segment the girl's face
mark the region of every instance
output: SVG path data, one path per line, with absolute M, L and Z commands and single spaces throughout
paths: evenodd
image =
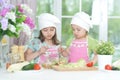
M 54 28 L 56 27 L 54 27 L 50 26 L 52 27 L 43 28 L 41 31 L 45 39 L 49 40 L 52 39 L 52 38 L 55 34 L 56 29 Z
M 72 27 L 73 33 L 76 39 L 81 39 L 86 37 L 87 33 L 87 31 L 83 28 L 77 25 L 73 24 L 71 25 Z

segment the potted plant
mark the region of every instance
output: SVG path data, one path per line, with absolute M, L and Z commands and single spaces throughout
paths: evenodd
M 111 43 L 113 42 L 107 41 L 102 41 L 97 45 L 96 50 L 95 50 L 98 55 L 98 69 L 101 70 L 105 70 L 105 66 L 107 65 L 111 65 L 112 63 L 112 56 L 114 53 L 115 49 L 113 44 Z

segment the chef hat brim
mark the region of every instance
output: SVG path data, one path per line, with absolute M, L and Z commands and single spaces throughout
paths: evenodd
M 71 24 L 75 24 L 83 28 L 89 32 L 89 29 L 92 28 L 91 19 L 90 21 L 90 16 L 84 12 L 79 12 L 75 14 L 72 19 Z
M 38 16 L 39 30 L 44 29 L 42 28 L 46 28 L 52 26 L 56 28 L 56 25 L 60 23 L 60 20 L 55 16 L 51 14 L 47 13 L 45 13 L 41 14 L 40 16 Z

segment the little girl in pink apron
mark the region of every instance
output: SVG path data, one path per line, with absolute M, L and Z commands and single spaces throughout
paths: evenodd
M 88 52 L 88 43 L 87 39 L 88 40 L 87 38 L 89 30 L 92 26 L 91 27 L 91 23 L 89 15 L 84 12 L 80 12 L 76 13 L 73 17 L 71 22 L 71 26 L 73 31 L 74 39 L 71 43 L 71 44 L 68 49 L 64 50 L 64 48 L 59 48 L 59 52 L 61 52 L 63 56 L 67 56 L 68 57 L 68 61 L 71 63 L 72 62 L 77 62 L 81 59 L 83 59 L 87 62 L 89 61 Z

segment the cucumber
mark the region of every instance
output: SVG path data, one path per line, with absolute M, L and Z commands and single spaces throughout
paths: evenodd
M 33 70 L 34 68 L 34 63 L 30 63 L 30 64 L 23 66 L 22 70 Z
M 119 68 L 112 66 L 112 70 L 120 70 Z

